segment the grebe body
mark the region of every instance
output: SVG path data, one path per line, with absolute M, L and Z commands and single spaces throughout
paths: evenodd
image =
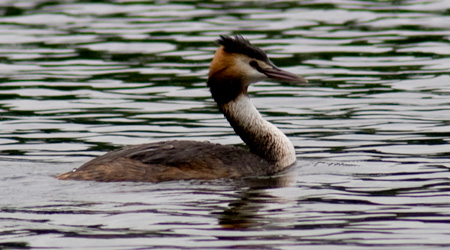
M 220 46 L 216 52 L 210 67 L 209 75 L 207 84 L 216 103 L 235 131 L 248 146 L 249 150 L 236 147 L 205 142 L 175 140 L 131 146 L 105 154 L 90 161 L 73 171 L 57 176 L 62 180 L 126 181 L 158 182 L 171 180 L 233 178 L 251 176 L 271 175 L 280 171 L 295 163 L 296 159 L 294 147 L 288 138 L 275 126 L 264 119 L 251 102 L 247 92 L 249 85 L 255 82 L 266 79 L 301 83 L 307 81 L 301 77 L 277 68 L 262 50 L 254 46 L 241 36 L 230 37 L 222 35 L 217 42 Z

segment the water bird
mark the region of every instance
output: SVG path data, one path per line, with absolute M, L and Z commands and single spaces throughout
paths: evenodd
M 102 155 L 69 172 L 62 174 L 57 177 L 62 180 L 86 180 L 112 182 L 121 181 L 156 182 L 176 180 L 234 178 L 256 176 L 269 176 L 285 169 L 296 162 L 296 156 L 293 144 L 276 126 L 264 119 L 251 102 L 248 93 L 248 87 L 253 83 L 263 80 L 273 80 L 296 83 L 304 83 L 308 81 L 302 77 L 283 70 L 274 65 L 263 50 L 253 45 L 246 39 L 239 35 L 233 36 L 221 36 L 217 41 L 218 47 L 210 65 L 207 83 L 212 96 L 218 107 L 234 130 L 247 145 L 249 150 L 229 145 L 222 145 L 209 142 L 175 140 L 129 146 Z

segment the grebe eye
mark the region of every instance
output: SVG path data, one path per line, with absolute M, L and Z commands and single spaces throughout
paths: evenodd
M 259 66 L 258 64 L 255 60 L 251 60 L 249 64 L 250 66 L 256 69 L 260 67 Z

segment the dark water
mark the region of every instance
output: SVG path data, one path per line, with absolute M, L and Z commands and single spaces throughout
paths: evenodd
M 261 2 L 209 1 L 53 1 L 24 1 L 2 0 L 0 7 L 0 249 L 339 249 L 429 249 L 450 247 L 450 1 L 273 1 Z M 188 181 L 161 183 L 106 183 L 58 181 L 53 176 L 72 169 L 95 156 L 121 146 L 170 139 L 208 140 L 225 144 L 242 144 L 216 108 L 205 86 L 208 65 L 216 48 L 213 42 L 219 35 L 241 33 L 267 51 L 273 62 L 283 68 L 306 77 L 312 84 L 299 87 L 266 82 L 257 83 L 251 90 L 254 103 L 266 118 L 282 129 L 292 139 L 298 154 L 298 165 L 288 172 L 271 179 Z

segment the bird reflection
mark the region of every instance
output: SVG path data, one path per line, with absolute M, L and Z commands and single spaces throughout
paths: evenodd
M 221 227 L 232 230 L 255 228 L 269 223 L 267 219 L 258 214 L 268 204 L 290 202 L 284 198 L 272 195 L 267 192 L 270 189 L 287 187 L 295 183 L 295 175 L 293 172 L 293 167 L 275 176 L 248 178 L 244 179 L 237 184 L 239 186 L 243 188 L 237 199 L 229 203 L 227 209 L 217 214 L 218 218 L 218 222 Z

